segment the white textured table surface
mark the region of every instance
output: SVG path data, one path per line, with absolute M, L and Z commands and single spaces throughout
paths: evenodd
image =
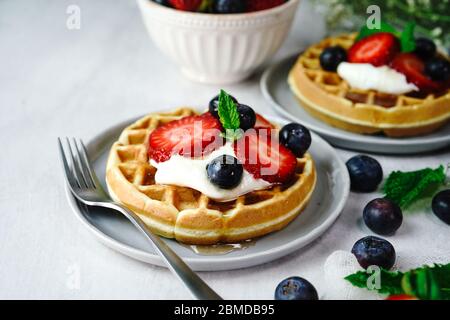
M 6 0 L 0 2 L 0 120 L 2 148 L 0 161 L 0 298 L 153 299 L 189 299 L 190 295 L 168 270 L 138 262 L 114 252 L 96 241 L 74 216 L 65 197 L 56 149 L 56 137 L 60 135 L 77 136 L 88 139 L 100 131 L 124 119 L 158 109 L 184 105 L 204 106 L 219 88 L 191 83 L 180 76 L 175 67 L 156 49 L 147 36 L 134 1 L 79 0 L 45 1 Z M 375 195 L 352 195 L 342 215 L 329 231 L 309 246 L 289 256 L 262 266 L 237 271 L 201 273 L 202 277 L 226 299 L 271 299 L 276 285 L 284 277 L 295 275 L 304 276 L 317 286 L 320 295 L 326 291 L 322 269 L 326 257 L 335 250 L 349 250 L 355 241 L 368 233 L 357 224 L 364 204 Z M 429 212 L 407 215 L 399 232 L 389 239 L 397 249 L 399 268 L 413 267 L 426 261 L 450 261 L 450 228 L 435 220 Z M 324 35 L 321 20 L 305 1 L 301 6 L 291 35 L 274 60 L 279 60 Z M 402 157 L 377 156 L 387 173 L 395 169 L 415 169 L 450 162 L 449 150 L 436 154 Z M 224 88 L 265 114 L 274 114 L 260 94 L 258 75 L 241 84 Z M 69 4 L 77 4 L 81 9 L 81 29 L 71 31 L 66 28 L 66 9 Z M 341 158 L 346 159 L 353 153 L 340 150 Z M 79 289 L 73 280 L 79 270 Z

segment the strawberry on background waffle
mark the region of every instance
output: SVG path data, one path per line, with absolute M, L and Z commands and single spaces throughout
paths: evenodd
M 359 34 L 348 34 L 327 38 L 311 46 L 301 54 L 289 74 L 288 79 L 291 90 L 303 108 L 313 116 L 330 125 L 344 130 L 362 134 L 383 134 L 389 137 L 405 137 L 425 135 L 441 128 L 450 121 L 450 65 L 449 58 L 438 53 L 432 40 L 420 38 L 415 40 L 411 25 L 400 34 L 390 27 L 391 32 L 362 29 Z

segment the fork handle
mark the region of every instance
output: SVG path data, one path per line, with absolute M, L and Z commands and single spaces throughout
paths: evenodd
M 222 298 L 205 283 L 164 241 L 157 235 L 147 228 L 143 222 L 135 213 L 123 206 L 116 203 L 104 203 L 105 206 L 119 211 L 133 223 L 137 228 L 151 243 L 167 265 L 170 270 L 179 278 L 190 291 L 194 298 L 201 300 L 222 300 Z

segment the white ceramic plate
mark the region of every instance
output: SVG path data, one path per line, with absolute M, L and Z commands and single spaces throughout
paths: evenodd
M 279 114 L 291 120 L 302 123 L 320 135 L 332 144 L 339 147 L 362 151 L 386 154 L 413 154 L 427 152 L 444 148 L 450 146 L 450 124 L 436 132 L 425 136 L 399 139 L 391 138 L 379 135 L 364 135 L 348 132 L 328 125 L 312 116 L 300 106 L 291 92 L 287 81 L 288 73 L 295 62 L 297 55 L 285 59 L 266 70 L 261 79 L 261 89 L 264 96 L 271 104 Z
M 340 214 L 347 200 L 349 192 L 349 177 L 345 165 L 331 146 L 317 135 L 313 135 L 313 143 L 310 150 L 316 163 L 318 175 L 317 187 L 308 206 L 303 213 L 284 229 L 256 240 L 255 244 L 243 250 L 234 251 L 224 255 L 197 255 L 190 249 L 172 240 L 164 239 L 195 271 L 212 271 L 227 270 L 248 267 L 268 262 L 286 255 L 308 244 L 318 237 L 328 229 Z M 113 249 L 138 260 L 157 265 L 164 266 L 163 262 L 143 236 L 122 216 L 101 208 L 87 208 L 75 200 L 68 190 L 67 195 L 74 212 L 84 225 L 102 242 Z M 87 149 L 95 170 L 101 181 L 105 181 L 105 171 L 107 156 L 111 145 L 117 138 L 123 128 L 133 121 L 126 121 L 115 126 L 106 131 L 99 134 L 87 143 Z M 279 119 L 270 119 L 282 124 L 287 121 Z

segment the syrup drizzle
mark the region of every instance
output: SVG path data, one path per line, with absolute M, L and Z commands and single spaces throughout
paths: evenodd
M 245 241 L 237 243 L 228 243 L 209 245 L 189 245 L 181 244 L 192 251 L 196 254 L 201 255 L 224 255 L 236 251 L 244 250 L 255 245 L 257 241 L 250 239 Z

